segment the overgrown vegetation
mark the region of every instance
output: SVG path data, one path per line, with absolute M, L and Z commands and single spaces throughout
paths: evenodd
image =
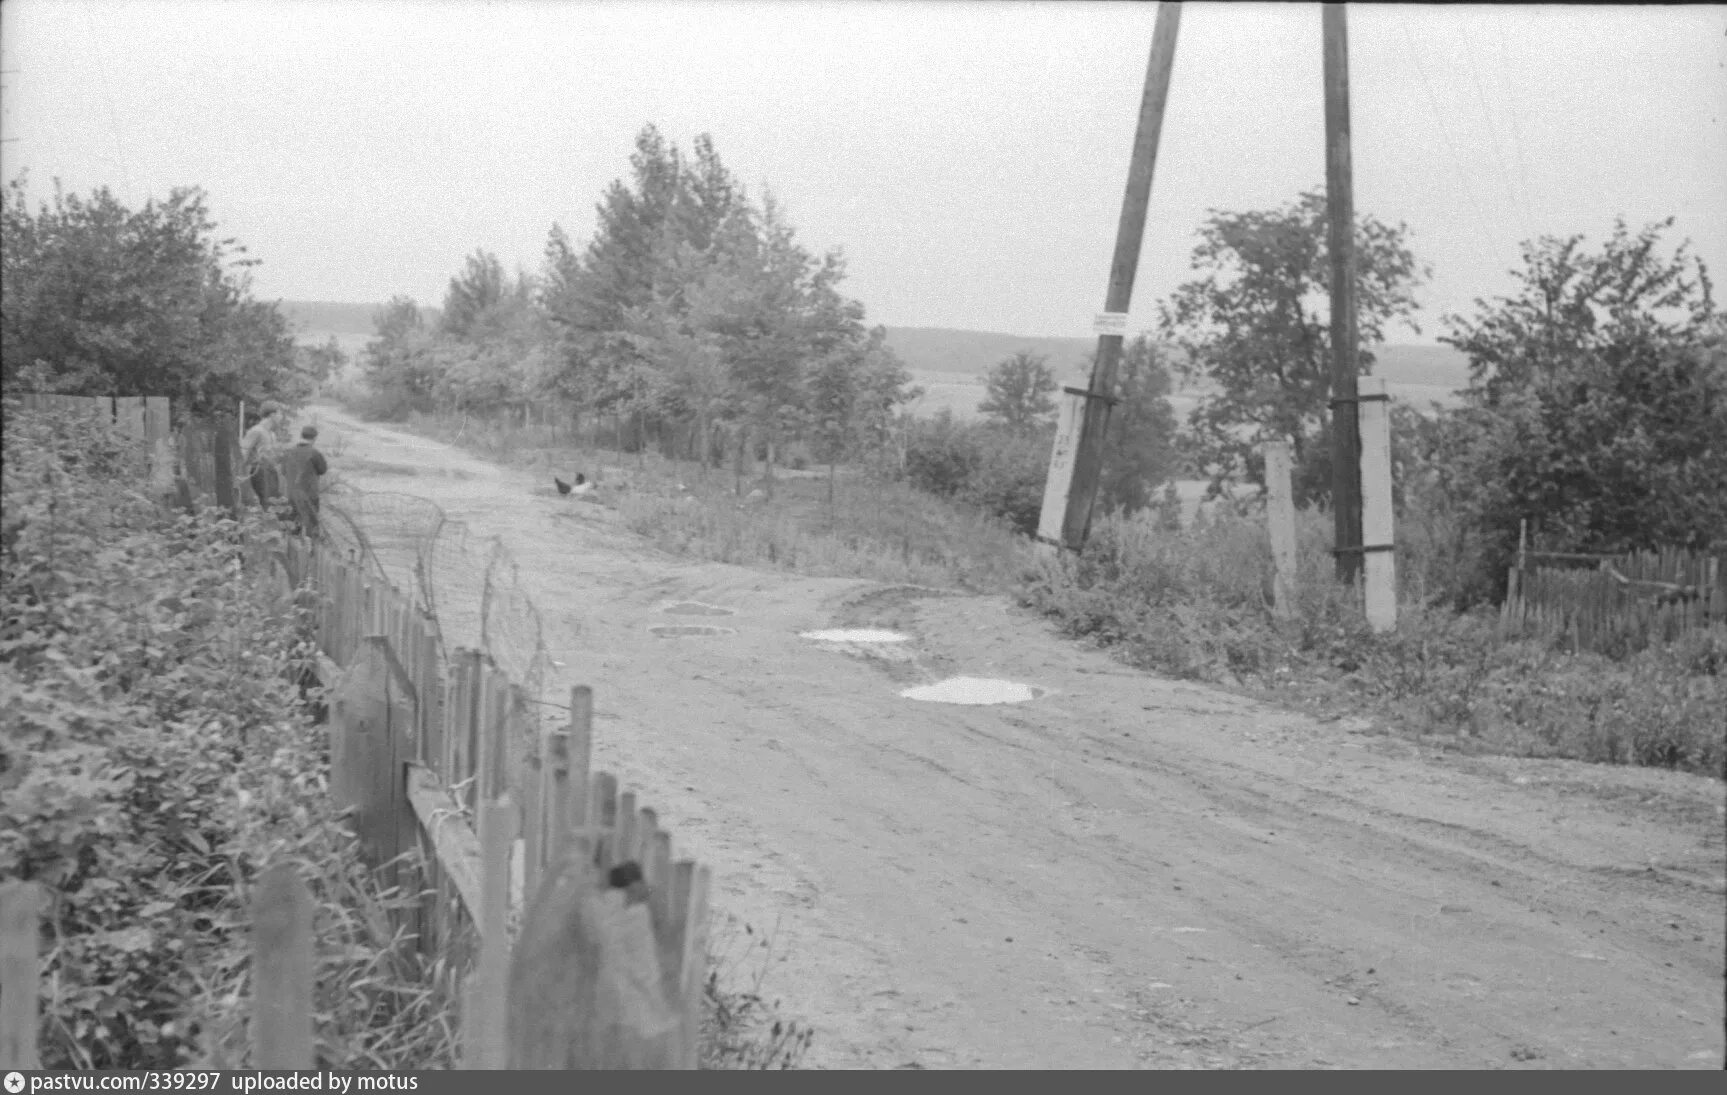
M 1179 531 L 1150 517 L 1105 519 L 1080 557 L 1044 567 L 1023 598 L 1058 619 L 1070 633 L 1104 642 L 1132 663 L 1181 676 L 1252 685 L 1327 705 L 1364 706 L 1412 733 L 1436 733 L 1463 745 L 1513 753 L 1664 766 L 1727 777 L 1726 633 L 1719 627 L 1617 660 L 1499 635 L 1494 609 L 1525 518 L 1547 551 L 1605 554 L 1669 546 L 1719 551 L 1727 542 L 1727 330 L 1715 311 L 1706 270 L 1680 247 L 1663 258 L 1660 237 L 1670 220 L 1634 235 L 1621 223 L 1596 254 L 1575 237 L 1527 243 L 1516 294 L 1478 305 L 1474 318 L 1447 317 L 1448 341 L 1470 355 L 1474 377 L 1461 408 L 1426 416 L 1393 408 L 1394 501 L 1398 520 L 1399 625 L 1394 633 L 1375 636 L 1363 624 L 1357 594 L 1333 584 L 1323 459 L 1296 468 L 1297 495 L 1316 503 L 1301 513 L 1301 580 L 1290 624 L 1274 621 L 1269 547 L 1262 511 L 1253 498 Z M 1255 308 L 1285 290 L 1264 284 L 1278 254 L 1296 255 L 1312 271 L 1324 208 L 1309 195 L 1295 208 L 1308 216 L 1215 215 L 1196 254 L 1213 273 L 1180 292 L 1165 324 L 1210 333 L 1187 344 L 1189 366 L 1206 372 L 1223 392 L 1195 417 L 1200 435 L 1187 446 L 1211 466 L 1214 484 L 1264 474 L 1247 444 L 1262 435 L 1291 440 L 1303 425 L 1289 416 L 1322 409 L 1330 388 L 1315 356 L 1325 334 L 1292 303 Z M 1377 243 L 1379 315 L 1393 317 L 1411 306 L 1402 290 L 1417 269 L 1394 230 L 1358 228 Z M 1271 381 L 1306 385 L 1300 398 L 1267 395 Z M 1272 400 L 1258 410 L 1242 396 L 1255 392 Z
M 6 185 L 0 233 L 0 368 L 6 388 L 85 395 L 167 396 L 195 413 L 230 412 L 240 400 L 301 403 L 341 360 L 338 349 L 299 350 L 277 305 L 253 299 L 248 272 L 255 263 L 235 240 L 219 238 L 202 190 L 184 186 L 133 211 L 101 186 L 86 198 L 63 192 L 56 183 L 51 200 L 32 210 L 22 174 Z
M 292 607 L 264 595 L 244 573 L 240 530 L 228 519 L 169 514 L 132 484 L 130 451 L 90 422 L 8 407 L 4 449 L 5 566 L 0 581 L 0 702 L 6 734 L 0 740 L 0 874 L 41 882 L 51 900 L 44 942 L 43 1059 L 46 1068 L 174 1068 L 218 1051 L 239 1068 L 249 983 L 249 887 L 261 865 L 284 857 L 303 865 L 315 894 L 321 953 L 316 1006 L 317 1048 L 323 1068 L 423 1068 L 450 1061 L 449 978 L 404 964 L 385 927 L 389 900 L 362 866 L 325 792 L 324 735 L 310 723 L 296 684 L 310 651 Z M 246 541 L 267 544 L 271 531 L 249 526 Z
M 1410 542 L 1397 629 L 1377 636 L 1364 625 L 1357 594 L 1331 581 L 1329 514 L 1304 510 L 1299 521 L 1300 575 L 1292 622 L 1280 627 L 1272 611 L 1272 566 L 1262 513 L 1215 510 L 1183 530 L 1158 529 L 1153 515 L 1101 520 L 1082 554 L 1042 565 L 1021 596 L 1024 602 L 1054 617 L 1068 634 L 1100 643 L 1131 664 L 1170 675 L 1246 687 L 1333 712 L 1368 711 L 1407 735 L 1432 736 L 1459 749 L 1661 766 L 1727 778 L 1727 629 L 1691 632 L 1678 643 L 1644 650 L 1619 661 L 1538 641 L 1501 638 L 1495 612 L 1485 606 L 1460 613 L 1422 597 L 1424 565 L 1419 542 Z

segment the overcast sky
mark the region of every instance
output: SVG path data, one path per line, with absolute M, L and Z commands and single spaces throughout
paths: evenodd
M 222 229 L 251 248 L 259 296 L 375 303 L 399 292 L 436 305 L 465 254 L 480 246 L 536 270 L 553 221 L 585 241 L 604 186 L 627 173 L 633 135 L 649 121 L 684 148 L 703 131 L 754 195 L 771 185 L 808 246 L 845 249 L 850 290 L 874 322 L 1083 337 L 1101 308 L 1156 9 L 1154 3 L 616 2 L 317 0 L 6 0 L 0 7 L 4 94 L 0 170 L 8 181 L 27 168 L 33 195 L 107 185 L 131 205 L 189 183 L 203 187 Z M 1439 315 L 1508 289 L 1519 241 L 1545 232 L 1603 237 L 1620 214 L 1636 225 L 1672 214 L 1706 262 L 1727 263 L 1727 7 L 1352 6 L 1348 9 L 1357 211 L 1406 224 L 1435 277 L 1421 294 L 1424 338 L 1394 329 L 1391 341 L 1431 341 Z M 1274 208 L 1324 180 L 1320 9 L 1317 5 L 1186 4 L 1132 313 L 1138 329 L 1186 274 L 1195 230 L 1208 209 Z

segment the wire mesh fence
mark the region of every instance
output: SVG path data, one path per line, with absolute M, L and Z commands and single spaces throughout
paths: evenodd
M 325 522 L 336 545 L 365 555 L 368 565 L 399 590 L 409 593 L 437 622 L 442 657 L 459 648 L 479 649 L 520 684 L 529 699 L 539 702 L 550 661 L 545 647 L 542 619 L 521 577 L 516 562 L 498 537 L 478 534 L 463 522 L 448 520 L 439 505 L 415 495 L 347 489 L 323 502 L 333 519 Z

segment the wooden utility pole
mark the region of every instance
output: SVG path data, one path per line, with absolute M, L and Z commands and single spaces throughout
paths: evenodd
M 1099 479 L 1125 325 L 1141 247 L 1180 18 L 1180 3 L 1162 2 L 1159 6 L 1105 302 L 1106 317 L 1100 317 L 1096 361 L 1086 390 L 1068 389 L 1050 466 L 1038 539 L 1078 551 L 1086 540 Z
M 1330 266 L 1332 457 L 1336 576 L 1339 581 L 1354 583 L 1362 566 L 1362 542 L 1356 305 L 1346 19 L 1345 5 L 1330 2 L 1322 8 L 1325 108 L 1328 236 Z

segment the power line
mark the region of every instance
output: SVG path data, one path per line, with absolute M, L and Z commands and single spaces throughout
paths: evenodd
M 1467 172 L 1463 170 L 1462 161 L 1445 125 L 1430 83 L 1419 59 L 1419 54 L 1410 31 L 1406 14 L 1399 10 L 1400 22 L 1409 51 L 1435 119 L 1436 126 L 1451 158 L 1454 172 L 1462 186 L 1463 193 L 1475 213 L 1474 228 L 1471 238 L 1480 247 L 1481 227 L 1486 218 L 1469 182 Z M 1480 251 L 1480 257 L 1491 263 L 1491 246 Z
M 132 189 L 126 164 L 108 71 L 104 57 L 98 57 L 98 65 L 115 151 L 114 162 L 119 169 L 125 189 L 129 193 Z M 88 7 L 85 12 L 87 28 L 90 36 L 93 54 L 99 52 L 97 48 L 96 30 L 93 18 Z
M 1510 112 L 1513 131 L 1513 147 L 1519 174 L 1520 185 L 1527 198 L 1529 191 L 1528 174 L 1523 154 L 1522 141 L 1515 93 L 1504 96 Z M 1498 38 L 1501 74 L 1510 69 L 1506 54 L 1504 21 L 1499 21 L 1498 26 Z M 1527 207 L 1525 216 L 1530 218 L 1530 227 L 1533 227 L 1533 215 Z
M 1467 32 L 1467 22 L 1458 24 L 1464 40 L 1464 53 L 1488 130 L 1493 155 L 1508 197 L 1512 202 L 1522 208 L 1527 219 L 1527 203 L 1519 192 L 1514 191 L 1501 152 L 1496 130 L 1491 117 L 1491 112 L 1484 94 L 1473 54 L 1473 44 Z

